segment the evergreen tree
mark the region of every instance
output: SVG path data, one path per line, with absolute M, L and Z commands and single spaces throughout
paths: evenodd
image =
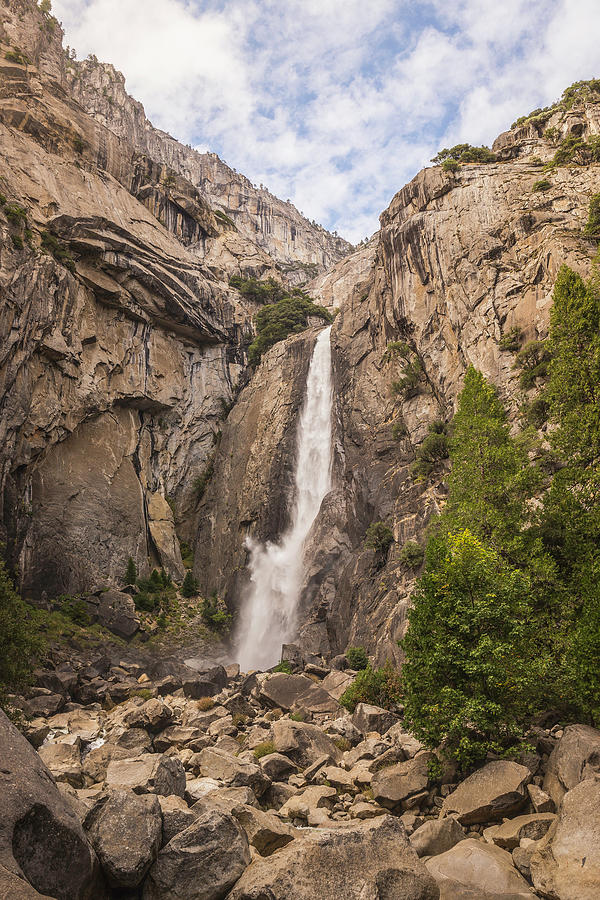
M 43 643 L 32 622 L 31 611 L 16 592 L 6 570 L 4 562 L 0 559 L 0 701 L 5 688 L 17 688 L 26 683 L 30 674 L 34 657 L 42 651 Z
M 123 580 L 126 586 L 130 586 L 135 585 L 137 577 L 137 570 L 135 562 L 131 556 L 128 559 L 126 570 Z
M 187 571 L 182 584 L 181 592 L 184 597 L 189 598 L 196 596 L 198 593 L 198 581 L 193 575 L 191 571 Z
M 523 734 L 522 723 L 524 714 L 535 705 L 544 656 L 537 648 L 537 628 L 531 614 L 529 578 L 520 571 L 510 567 L 494 549 L 483 544 L 468 530 L 431 539 L 427 551 L 427 567 L 413 595 L 414 606 L 409 615 L 409 629 L 402 643 L 406 658 L 402 673 L 405 691 L 405 717 L 417 737 L 432 749 L 443 743 L 445 754 L 465 768 L 484 759 L 489 750 L 503 752 L 517 746 Z

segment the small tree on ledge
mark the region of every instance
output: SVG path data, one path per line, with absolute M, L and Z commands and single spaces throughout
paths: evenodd
M 127 566 L 123 581 L 126 586 L 131 586 L 135 585 L 137 577 L 137 570 L 135 562 L 131 556 L 128 559 Z

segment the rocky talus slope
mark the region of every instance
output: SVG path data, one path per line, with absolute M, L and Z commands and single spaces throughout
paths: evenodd
M 564 900 L 595 900 L 600 879 L 600 732 L 583 724 L 532 729 L 529 739 L 533 749 L 517 761 L 492 760 L 463 780 L 449 767 L 433 781 L 430 775 L 432 755 L 404 728 L 400 706 L 390 711 L 359 703 L 351 715 L 337 701 L 355 676 L 340 656 L 329 665 L 289 644 L 283 651 L 292 672 L 240 674 L 237 665 L 198 671 L 174 659 L 112 654 L 54 664 L 36 673 L 38 685 L 21 704 L 30 717 L 22 736 L 0 712 L 0 757 L 2 761 L 2 816 L 0 820 L 0 889 L 7 898 L 51 897 L 72 900 L 120 897 L 253 900 L 354 900 L 468 900 L 515 900 L 534 896 Z
M 310 285 L 316 297 L 340 310 L 332 329 L 335 387 L 335 487 L 324 503 L 307 552 L 308 569 L 303 597 L 301 644 L 315 653 L 340 653 L 351 643 L 368 647 L 380 662 L 401 657 L 397 642 L 405 633 L 407 608 L 415 573 L 401 562 L 401 549 L 407 540 L 424 541 L 425 527 L 444 502 L 443 472 L 420 483 L 411 477 L 410 468 L 432 422 L 450 420 L 465 370 L 471 363 L 498 387 L 514 421 L 523 396 L 513 364 L 515 355 L 502 347 L 501 339 L 514 328 L 521 330 L 524 341 L 546 337 L 555 276 L 563 262 L 587 277 L 597 244 L 583 234 L 591 196 L 600 190 L 600 165 L 563 165 L 543 173 L 541 164 L 551 159 L 563 137 L 586 138 L 600 133 L 600 105 L 589 100 L 555 112 L 542 126 L 527 123 L 497 138 L 497 163 L 461 165 L 456 174 L 445 174 L 439 166 L 423 170 L 396 195 L 382 216 L 379 234 Z M 209 563 L 213 549 L 222 545 L 235 560 L 243 560 L 243 538 L 256 527 L 262 538 L 277 538 L 277 516 L 270 532 L 256 511 L 265 503 L 285 506 L 288 478 L 266 492 L 253 473 L 268 471 L 268 448 L 254 443 L 253 424 L 240 417 L 232 420 L 236 440 L 232 458 L 218 457 L 210 512 L 201 518 L 198 540 L 212 580 L 235 603 L 232 576 Z M 275 349 L 239 400 L 248 409 L 268 396 L 276 420 L 282 413 L 282 360 L 294 360 L 294 340 L 287 347 Z M 247 504 L 237 521 L 219 488 L 252 447 L 252 467 L 239 489 L 253 498 L 254 514 Z M 384 520 L 392 527 L 395 540 L 384 566 L 362 542 L 370 522 Z M 404 375 L 407 361 L 418 370 L 414 388 L 404 397 L 393 392 L 392 384 Z M 391 342 L 406 344 L 406 358 L 386 351 Z M 304 362 L 297 361 L 296 377 L 302 378 Z M 233 445 L 226 425 L 223 446 Z M 533 188 L 542 178 L 549 183 L 541 190 Z
M 282 268 L 302 268 L 303 278 L 340 257 L 348 246 L 302 218 L 292 207 L 253 189 L 212 155 L 201 157 L 150 126 L 141 109 L 124 91 L 122 76 L 110 69 L 117 93 L 110 105 L 100 90 L 93 63 L 81 64 L 77 80 L 63 50 L 61 27 L 31 0 L 11 0 L 0 5 L 0 290 L 1 294 L 0 419 L 1 538 L 28 598 L 87 592 L 100 580 L 115 583 L 130 555 L 142 573 L 159 564 L 176 579 L 184 577 L 178 538 L 192 539 L 196 500 L 194 483 L 206 469 L 226 411 L 245 364 L 256 306 L 228 286 L 231 275 L 284 278 Z M 217 200 L 237 221 L 211 207 Z M 104 98 L 104 112 L 93 100 Z

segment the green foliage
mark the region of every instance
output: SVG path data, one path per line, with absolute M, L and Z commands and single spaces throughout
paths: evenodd
M 544 378 L 548 372 L 548 364 L 550 359 L 550 355 L 545 341 L 530 341 L 520 350 L 515 359 L 513 368 L 522 370 L 518 381 L 520 385 L 524 390 L 532 388 L 535 384 L 537 378 Z
M 292 668 L 290 662 L 287 660 L 281 660 L 277 665 L 273 667 L 272 671 L 275 673 L 282 673 L 290 675 L 292 674 Z
M 499 349 L 504 352 L 518 352 L 521 346 L 523 338 L 523 333 L 521 328 L 517 326 L 514 326 L 502 336 L 499 342 Z
M 393 531 L 382 521 L 371 522 L 367 529 L 364 543 L 366 547 L 373 550 L 380 556 L 385 557 L 391 545 L 394 541 Z
M 415 455 L 415 461 L 411 467 L 411 476 L 417 481 L 423 480 L 429 476 L 440 462 L 448 458 L 449 454 L 449 443 L 444 423 L 434 423 L 430 426 L 428 435 L 417 449 Z
M 200 476 L 195 479 L 193 483 L 193 488 L 198 500 L 202 499 L 208 486 L 214 474 L 215 459 L 216 455 L 214 452 L 208 456 L 206 465 Z
M 229 279 L 229 284 L 240 292 L 245 299 L 262 305 L 275 303 L 283 299 L 289 294 L 278 281 L 272 278 L 262 281 L 255 278 L 242 278 L 238 276 L 234 276 Z
M 590 237 L 600 238 L 600 193 L 596 193 L 591 198 L 589 204 L 589 212 L 588 219 L 583 232 Z
M 254 755 L 257 760 L 259 760 L 262 758 L 275 752 L 275 744 L 271 741 L 266 741 L 259 744 L 254 750 Z
M 431 161 L 436 164 L 442 164 L 448 160 L 452 160 L 458 163 L 486 163 L 495 162 L 498 158 L 487 146 L 475 147 L 467 143 L 463 143 L 450 148 L 445 148 L 439 151 L 438 153 Z
M 5 53 L 5 59 L 12 62 L 22 65 L 28 65 L 31 61 L 28 56 L 19 49 L 15 47 Z
M 136 584 L 137 576 L 138 575 L 137 568 L 135 562 L 131 556 L 127 560 L 127 565 L 123 580 L 124 585 L 129 586 Z
M 185 575 L 181 589 L 181 594 L 188 599 L 198 595 L 198 582 L 190 570 L 188 570 Z
M 273 303 L 264 306 L 254 317 L 257 332 L 256 337 L 249 347 L 248 358 L 251 365 L 256 366 L 265 352 L 275 344 L 292 334 L 302 332 L 308 325 L 308 317 L 317 317 L 330 324 L 334 319 L 327 309 L 314 303 L 308 295 L 295 288 L 292 293 Z
M 565 165 L 586 166 L 596 162 L 600 162 L 600 135 L 592 135 L 586 140 L 578 136 L 571 134 L 568 135 L 560 142 L 552 160 L 547 164 L 547 168 L 552 168 Z
M 6 205 L 7 201 L 7 199 L 5 195 L 1 193 L 0 194 L 0 207 L 4 207 Z
M 353 712 L 359 702 L 375 705 L 387 709 L 392 709 L 402 698 L 402 685 L 399 673 L 389 661 L 382 667 L 374 669 L 369 665 L 358 673 L 352 684 L 348 687 L 339 700 L 340 704 L 350 711 Z
M 408 430 L 404 422 L 400 421 L 401 422 L 394 422 L 392 426 L 392 438 L 396 441 L 400 440 L 408 435 Z
M 136 610 L 150 613 L 155 611 L 157 604 L 157 600 L 156 593 L 152 592 L 142 591 L 134 596 L 134 602 Z
M 180 550 L 183 564 L 186 569 L 191 569 L 193 565 L 194 560 L 194 556 L 193 551 L 188 542 L 180 541 Z
M 544 192 L 551 189 L 552 185 L 550 181 L 546 179 L 542 179 L 534 181 L 532 188 L 532 192 Z
M 207 626 L 218 633 L 222 634 L 227 632 L 231 626 L 232 617 L 223 601 L 213 592 L 210 598 L 203 599 L 201 605 L 201 617 Z
M 82 154 L 84 150 L 86 145 L 84 140 L 77 134 L 73 139 L 73 146 L 78 154 Z
M 401 563 L 405 568 L 412 569 L 416 569 L 422 565 L 424 558 L 424 550 L 416 541 L 407 541 L 402 548 L 399 557 Z
M 290 720 L 298 722 L 302 722 L 305 721 L 306 717 L 305 713 L 304 713 L 300 711 L 295 713 L 290 714 Z
M 447 174 L 453 174 L 457 172 L 460 168 L 460 164 L 456 159 L 447 158 L 449 159 L 444 159 L 441 165 L 442 171 Z
M 75 624 L 84 627 L 89 626 L 92 621 L 86 604 L 84 600 L 80 598 L 66 598 L 62 600 L 60 607 L 62 614 Z
M 443 744 L 444 752 L 464 769 L 484 759 L 488 751 L 505 752 L 517 747 L 523 736 L 522 719 L 534 703 L 541 672 L 541 657 L 537 652 L 537 629 L 531 614 L 529 580 L 523 573 L 507 565 L 496 551 L 480 542 L 470 531 L 465 530 L 430 542 L 427 553 L 427 567 L 413 596 L 414 607 L 409 613 L 409 629 L 402 643 L 406 656 L 403 672 L 405 691 L 405 718 L 418 738 L 431 748 Z
M 511 124 L 511 130 L 527 123 L 540 127 L 550 118 L 554 110 L 554 107 L 548 107 L 544 108 L 537 108 L 527 115 L 519 117 L 516 121 Z
M 336 747 L 342 752 L 346 752 L 352 749 L 352 745 L 348 739 L 344 737 L 339 737 L 333 741 Z
M 537 429 L 541 428 L 545 424 L 548 419 L 549 413 L 549 406 L 544 396 L 540 395 L 523 404 L 520 409 L 520 414 L 523 422 Z
M 14 247 L 18 250 L 23 250 L 24 246 L 23 238 L 19 235 L 11 234 L 11 239 Z
M 225 226 L 234 230 L 237 230 L 235 223 L 228 215 L 221 210 L 215 209 L 213 212 L 215 217 L 221 225 L 225 225 Z
M 357 671 L 363 670 L 367 668 L 369 664 L 368 656 L 364 647 L 358 646 L 360 647 L 351 647 L 346 651 L 345 656 L 347 662 L 350 668 Z
M 403 356 L 402 369 L 402 377 L 392 382 L 391 387 L 392 393 L 400 396 L 403 400 L 407 400 L 417 395 L 419 391 L 423 375 L 423 365 L 416 353 L 409 351 Z
M 4 561 L 0 558 L 0 704 L 3 705 L 3 694 L 8 689 L 19 688 L 26 684 L 29 679 L 34 660 L 43 650 L 43 642 L 32 620 L 32 612 L 16 592 L 6 569 Z
M 40 10 L 43 14 L 48 15 L 51 13 L 51 0 L 40 0 L 39 7 Z
M 73 273 L 75 272 L 75 261 L 70 253 L 53 234 L 47 231 L 41 231 L 41 243 L 42 249 L 48 252 L 60 263 L 66 268 Z
M 411 350 L 409 344 L 403 341 L 394 341 L 388 343 L 385 352 L 382 357 L 382 363 L 385 363 L 397 358 L 405 359 L 409 357 Z
M 16 203 L 10 203 L 5 205 L 4 212 L 10 224 L 14 226 L 19 226 L 27 221 L 27 210 L 23 207 Z

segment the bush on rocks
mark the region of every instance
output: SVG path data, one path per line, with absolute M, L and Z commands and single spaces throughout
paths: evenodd
M 366 703 L 386 709 L 390 709 L 401 700 L 402 694 L 401 680 L 399 672 L 392 665 L 389 661 L 382 667 L 374 669 L 369 665 L 359 673 L 354 681 L 342 695 L 339 702 L 352 713 L 355 709 L 358 703 Z

